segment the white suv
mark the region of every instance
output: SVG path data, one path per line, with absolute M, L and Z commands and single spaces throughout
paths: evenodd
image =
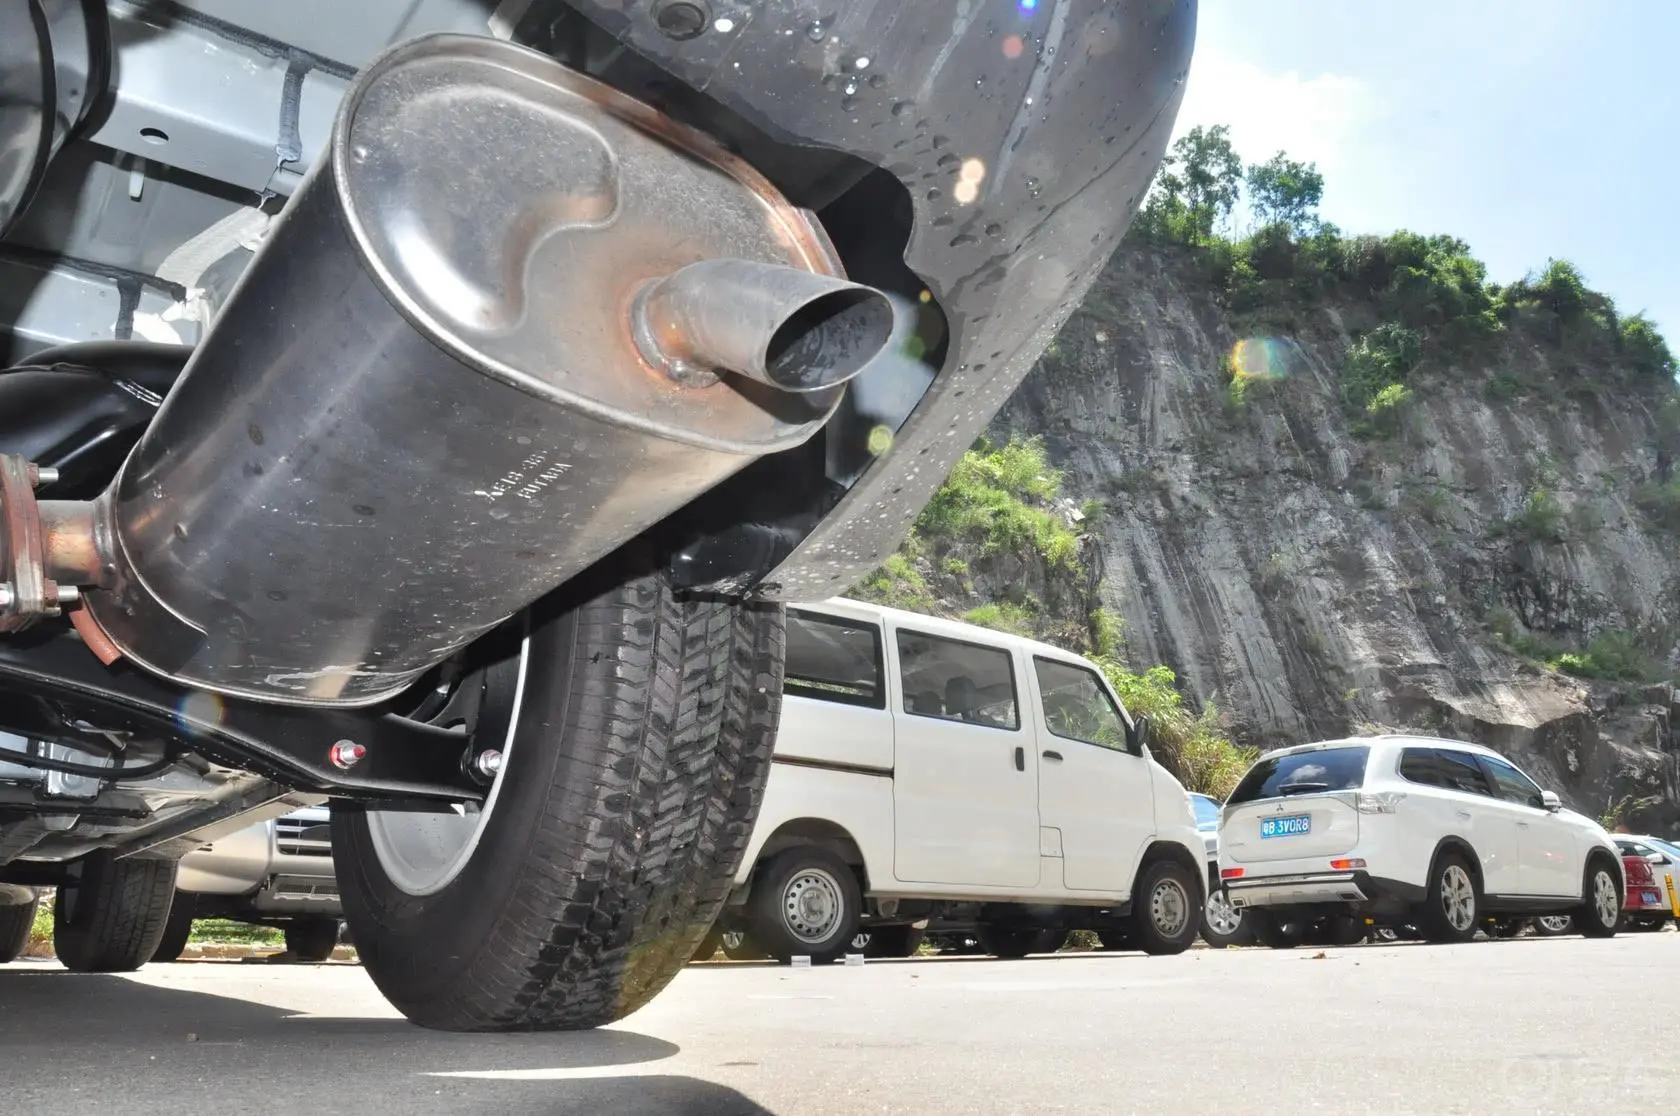
M 1308 744 L 1267 753 L 1248 771 L 1224 806 L 1219 833 L 1221 883 L 1235 907 L 1254 911 L 1260 940 L 1279 949 L 1298 944 L 1304 926 L 1328 916 L 1359 927 L 1367 917 L 1381 923 L 1413 922 L 1428 940 L 1443 942 L 1466 941 L 1491 917 L 1569 913 L 1587 936 L 1613 935 L 1623 902 L 1624 882 L 1620 854 L 1602 826 L 1561 806 L 1560 800 L 1489 748 L 1451 740 L 1408 736 L 1378 736 Z

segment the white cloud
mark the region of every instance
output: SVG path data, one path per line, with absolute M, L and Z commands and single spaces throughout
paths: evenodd
M 1197 125 L 1229 125 L 1232 145 L 1246 161 L 1260 161 L 1283 149 L 1292 158 L 1316 163 L 1328 178 L 1350 155 L 1348 149 L 1371 127 L 1378 114 L 1375 96 L 1367 86 L 1351 76 L 1329 73 L 1305 76 L 1297 72 L 1269 72 L 1249 60 L 1231 57 L 1198 45 L 1187 80 L 1186 95 L 1177 120 L 1174 138 Z

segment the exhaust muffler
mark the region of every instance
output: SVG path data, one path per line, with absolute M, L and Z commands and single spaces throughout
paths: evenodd
M 495 39 L 437 34 L 401 44 L 372 63 L 345 97 L 326 156 L 295 193 L 94 515 L 49 508 L 58 526 L 92 523 L 98 555 L 70 538 L 54 568 L 99 575 L 83 598 L 90 617 L 123 655 L 156 672 L 222 694 L 301 704 L 364 706 L 392 697 L 431 667 L 748 464 L 805 442 L 831 415 L 847 383 L 889 344 L 895 311 L 881 292 L 847 282 L 821 228 L 755 172 L 704 137 L 542 55 Z

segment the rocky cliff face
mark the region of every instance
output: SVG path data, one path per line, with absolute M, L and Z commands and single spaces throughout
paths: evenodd
M 1551 330 L 1517 324 L 1458 360 L 1428 359 L 1410 376 L 1411 399 L 1378 431 L 1344 403 L 1343 372 L 1352 338 L 1377 323 L 1376 306 L 1334 297 L 1266 315 L 1228 313 L 1195 260 L 1176 250 L 1124 248 L 1048 356 L 995 421 L 993 435 L 1038 435 L 1075 501 L 1100 501 L 1086 550 L 1103 604 L 1124 618 L 1124 654 L 1134 668 L 1168 663 L 1194 700 L 1219 704 L 1237 741 L 1269 747 L 1379 728 L 1419 729 L 1481 741 L 1510 752 L 1578 809 L 1598 817 L 1618 803 L 1631 826 L 1680 826 L 1680 796 L 1670 674 L 1680 652 L 1680 539 L 1667 488 L 1673 385 L 1617 369 L 1614 360 Z

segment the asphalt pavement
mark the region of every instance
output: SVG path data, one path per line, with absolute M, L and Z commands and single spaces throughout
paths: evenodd
M 1680 992 L 1680 934 L 1669 932 L 1602 940 L 1529 938 L 1446 947 L 1409 944 L 1285 952 L 1196 950 L 1175 958 L 1073 953 L 1008 962 L 958 957 L 812 969 L 721 963 L 690 966 L 655 1003 L 614 1027 L 573 1035 L 460 1036 L 422 1031 L 401 1020 L 355 965 L 277 966 L 212 961 L 148 967 L 134 976 L 78 976 L 45 962 L 0 967 L 0 1113 L 103 1114 L 295 1113 L 675 1116 L 852 1116 L 864 1113 L 1257 1113 L 1286 1116 L 1309 1112 L 1546 1113 L 1662 1111 L 1680 1091 L 1669 1004 Z

